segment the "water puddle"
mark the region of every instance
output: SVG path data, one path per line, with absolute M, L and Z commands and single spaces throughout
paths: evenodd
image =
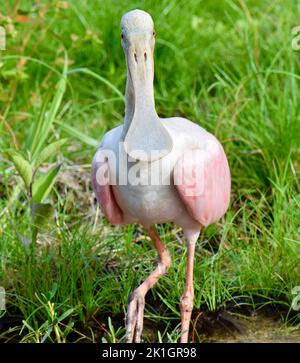
M 201 325 L 200 331 L 196 328 L 200 337 L 202 342 L 214 342 L 251 343 L 300 343 L 300 327 L 285 326 L 282 321 L 277 317 L 271 316 L 263 312 L 256 312 L 248 316 L 224 312 L 216 319 L 212 319 L 210 322 L 204 321 Z M 203 319 L 210 320 L 207 317 Z

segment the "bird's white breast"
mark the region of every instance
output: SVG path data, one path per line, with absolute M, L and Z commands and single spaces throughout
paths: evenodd
M 178 195 L 173 182 L 173 170 L 176 163 L 185 150 L 193 148 L 205 148 L 204 144 L 206 131 L 197 125 L 185 119 L 180 118 L 162 119 L 163 124 L 169 132 L 173 140 L 174 146 L 171 152 L 164 157 L 151 163 L 145 162 L 141 162 L 135 163 L 128 161 L 126 152 L 120 142 L 122 127 L 114 129 L 107 133 L 102 143 L 102 147 L 111 149 L 117 156 L 117 163 L 109 165 L 111 177 L 117 181 L 113 189 L 116 200 L 118 204 L 129 220 L 147 224 L 161 223 L 171 221 L 175 222 L 184 216 L 189 218 L 185 208 Z M 122 175 L 122 183 L 120 183 L 120 178 L 125 169 L 126 175 L 134 178 L 128 178 L 127 183 L 124 183 L 124 175 Z M 134 172 L 139 169 L 136 178 Z

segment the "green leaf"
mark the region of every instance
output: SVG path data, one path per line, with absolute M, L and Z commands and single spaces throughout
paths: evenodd
M 121 91 L 114 85 L 105 78 L 98 74 L 94 72 L 87 68 L 80 68 L 76 70 L 76 71 L 84 73 L 89 75 L 102 82 L 112 89 L 120 98 L 121 99 L 125 102 L 125 98 Z M 75 73 L 73 69 L 72 73 Z
M 39 141 L 39 137 L 42 129 L 43 123 L 46 117 L 47 108 L 49 107 L 49 102 L 50 102 L 53 91 L 50 87 L 44 98 L 42 106 L 40 110 L 39 116 L 35 122 L 33 131 L 32 135 L 28 141 L 30 144 L 30 150 L 33 155 L 33 153 L 36 148 Z
M 97 140 L 90 137 L 79 131 L 73 127 L 69 125 L 59 121 L 56 121 L 57 124 L 60 125 L 63 130 L 66 131 L 69 135 L 74 137 L 81 141 L 81 142 L 91 146 L 94 147 L 98 147 L 99 143 Z
M 32 179 L 33 171 L 31 166 L 29 162 L 20 154 L 17 151 L 13 150 L 8 150 L 7 153 L 8 157 L 13 163 L 19 174 L 22 178 L 24 182 L 26 187 L 29 188 Z
M 47 331 L 46 332 L 43 336 L 41 340 L 41 343 L 44 343 L 48 338 L 52 332 L 53 330 L 53 326 L 51 325 L 47 327 Z M 49 325 L 48 321 L 47 322 Z
M 31 212 L 33 221 L 34 229 L 35 227 L 38 231 L 39 230 L 48 225 L 53 219 L 54 213 L 54 209 L 52 205 L 47 203 L 48 204 L 38 203 L 32 203 L 31 206 Z
M 71 308 L 69 309 L 62 314 L 58 319 L 58 322 L 60 322 L 64 320 L 65 319 L 74 312 L 74 308 Z
M 67 53 L 65 52 L 64 66 L 63 73 L 60 80 L 59 80 L 57 85 L 55 94 L 52 101 L 48 112 L 45 112 L 41 119 L 40 124 L 37 131 L 36 130 L 37 134 L 35 134 L 35 140 L 38 140 L 32 149 L 33 158 L 35 158 L 43 146 L 44 142 L 46 141 L 52 125 L 56 117 L 64 95 L 66 88 L 67 79 L 66 72 L 67 74 L 68 60 Z
M 58 165 L 52 169 L 46 174 L 42 176 L 33 183 L 32 192 L 32 198 L 35 203 L 41 203 L 47 197 L 51 190 L 55 182 L 59 172 L 61 165 Z
M 48 300 L 53 300 L 51 299 L 55 296 L 56 292 L 57 294 L 58 286 L 56 282 L 53 282 L 52 287 L 52 288 L 49 295 Z
M 37 167 L 39 166 L 48 159 L 56 154 L 58 154 L 57 153 L 61 146 L 65 144 L 67 140 L 66 138 L 59 140 L 52 143 L 46 146 L 41 152 L 36 159 L 35 163 L 35 167 Z
M 109 316 L 108 319 L 108 324 L 109 330 L 112 335 L 114 335 L 114 328 L 112 324 L 111 318 Z

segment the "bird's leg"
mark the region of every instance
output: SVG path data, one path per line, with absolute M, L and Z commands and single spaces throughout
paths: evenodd
M 180 300 L 181 320 L 181 338 L 180 343 L 187 343 L 189 334 L 189 326 L 192 312 L 193 308 L 194 294 L 193 278 L 194 258 L 195 246 L 199 233 L 197 233 L 187 237 L 187 260 L 186 281 L 185 290 Z
M 160 277 L 164 275 L 168 270 L 171 263 L 171 259 L 169 253 L 165 247 L 158 234 L 155 227 L 151 226 L 152 227 L 145 228 L 149 235 L 157 251 L 158 255 L 158 264 L 154 271 L 152 272 L 140 286 L 133 291 L 129 298 L 128 305 L 126 320 L 126 342 L 129 343 L 136 342 L 136 343 L 140 342 L 143 328 L 144 307 L 145 303 L 145 296 L 148 291 L 156 284 Z

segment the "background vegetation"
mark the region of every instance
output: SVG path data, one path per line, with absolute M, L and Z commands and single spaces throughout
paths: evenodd
M 299 163 L 300 131 L 300 99 L 299 52 L 292 49 L 292 28 L 299 24 L 299 2 L 291 0 L 258 1 L 230 0 L 211 1 L 191 0 L 132 1 L 98 0 L 43 1 L 5 0 L 0 3 L 0 23 L 7 31 L 7 51 L 0 51 L 0 283 L 7 291 L 7 310 L 0 315 L 0 340 L 33 342 L 50 341 L 122 341 L 127 296 L 154 267 L 156 257 L 150 242 L 139 226 L 111 227 L 103 217 L 95 201 L 89 180 L 91 160 L 98 142 L 106 131 L 122 122 L 124 112 L 125 64 L 120 42 L 120 17 L 128 10 L 139 8 L 150 12 L 155 21 L 157 36 L 155 55 L 155 94 L 157 110 L 161 117 L 180 115 L 197 122 L 219 138 L 228 155 L 232 176 L 232 201 L 230 209 L 223 221 L 204 230 L 197 246 L 195 273 L 195 301 L 193 341 L 202 341 L 201 313 L 222 311 L 244 306 L 253 310 L 269 305 L 274 307 L 283 324 L 299 327 L 300 315 L 291 309 L 293 287 L 300 285 L 299 227 L 300 213 Z M 162 225 L 159 230 L 171 253 L 174 262 L 170 271 L 147 296 L 145 341 L 176 341 L 180 320 L 178 303 L 184 288 L 186 253 L 181 231 L 174 226 Z M 38 223 L 32 208 L 33 203 L 42 203 L 52 209 L 46 217 L 52 224 Z M 60 142 L 41 159 L 38 164 L 39 154 L 52 142 Z M 37 238 L 36 250 L 32 253 L 29 244 L 32 238 Z M 34 193 L 30 193 L 33 177 L 37 180 Z M 16 169 L 16 157 L 21 164 Z

